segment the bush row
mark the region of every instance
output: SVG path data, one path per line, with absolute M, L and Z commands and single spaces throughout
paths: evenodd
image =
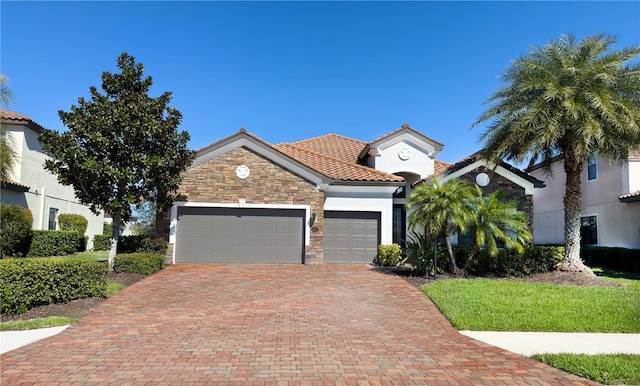
M 0 315 L 10 315 L 24 313 L 29 309 L 37 306 L 74 300 L 89 297 L 105 297 L 108 283 L 106 264 L 98 262 L 84 261 L 68 258 L 54 258 L 50 259 L 32 258 L 6 259 L 0 260 L 0 297 L 2 301 L 0 305 Z
M 145 253 L 133 253 L 129 254 L 120 254 L 116 255 L 114 263 L 114 272 L 120 272 L 135 273 L 145 275 L 150 275 L 164 268 L 165 264 L 165 258 L 163 254 Z
M 552 271 L 562 259 L 564 254 L 564 246 L 531 246 L 526 248 L 522 254 L 512 249 L 503 249 L 495 256 L 490 256 L 486 250 L 481 250 L 469 266 L 469 273 L 476 275 L 493 274 L 499 276 L 521 276 Z M 406 261 L 410 263 L 421 272 L 433 271 L 433 243 L 423 237 L 409 243 L 403 252 L 398 244 L 380 245 L 378 249 L 377 263 L 384 266 L 396 266 L 404 261 L 401 257 L 403 253 L 406 257 Z M 452 246 L 458 267 L 462 268 L 470 253 L 470 247 L 458 246 Z M 438 267 L 449 270 L 449 256 L 445 246 L 439 246 L 437 250 Z
M 35 230 L 34 229 L 32 240 L 28 254 L 29 257 L 62 256 L 70 255 L 78 251 L 81 246 L 85 245 L 85 237 L 76 231 Z
M 630 249 L 615 247 L 595 247 L 587 246 L 581 248 L 581 257 L 587 266 L 592 266 L 603 267 L 623 270 L 631 272 L 640 272 L 640 250 L 636 249 Z
M 137 253 L 165 253 L 167 248 L 167 241 L 160 237 L 137 235 L 132 236 L 119 236 L 118 241 L 117 254 Z M 93 249 L 97 251 L 110 250 L 110 235 L 95 235 L 94 240 Z
M 560 246 L 531 246 L 526 248 L 523 253 L 519 253 L 515 250 L 511 249 L 506 249 L 500 250 L 496 256 L 490 256 L 486 250 L 480 250 L 479 254 L 471 263 L 469 267 L 469 272 L 475 275 L 485 275 L 490 273 L 499 276 L 521 276 L 552 271 L 562 259 L 564 255 L 564 247 Z M 469 254 L 469 247 L 454 246 L 454 253 L 458 265 L 462 265 L 466 260 Z

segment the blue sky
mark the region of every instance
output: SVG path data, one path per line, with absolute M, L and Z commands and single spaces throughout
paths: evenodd
M 618 48 L 640 42 L 640 2 L 551 2 L 458 2 L 338 2 L 17 2 L 1 1 L 0 72 L 8 76 L 15 98 L 9 109 L 27 115 L 49 129 L 64 130 L 56 111 L 68 109 L 94 85 L 99 87 L 102 71 L 117 72 L 116 59 L 125 50 L 145 65 L 146 74 L 153 77 L 152 97 L 166 91 L 173 91 L 172 105 L 184 113 L 181 129 L 191 133 L 190 148 L 198 149 L 244 128 L 271 143 L 297 140 L 334 132 L 369 142 L 405 123 L 446 145 L 437 159 L 454 162 L 481 148 L 477 140 L 484 127 L 469 129 L 486 106 L 482 103 L 501 83 L 498 77 L 513 59 L 563 33 L 574 33 L 579 37 L 601 33 L 618 35 Z

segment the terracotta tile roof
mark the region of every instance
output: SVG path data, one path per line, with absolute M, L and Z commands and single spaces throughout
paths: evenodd
M 335 180 L 348 181 L 363 181 L 386 182 L 401 182 L 405 180 L 402 177 L 382 172 L 377 170 L 340 159 L 331 157 L 325 154 L 303 148 L 294 144 L 280 143 L 273 147 L 288 156 L 330 178 Z
M 32 120 L 29 116 L 19 113 L 4 109 L 5 108 L 0 108 L 0 116 L 2 120 L 9 121 L 21 121 L 26 122 L 28 127 L 39 133 L 41 131 L 45 129 L 43 126 Z
M 25 192 L 29 191 L 30 187 L 20 183 L 14 181 L 6 180 L 1 180 L 0 182 L 0 186 L 5 189 L 17 191 L 21 192 Z
M 640 201 L 640 190 L 633 192 L 619 197 L 619 201 L 624 202 L 631 202 Z
M 438 175 L 443 173 L 449 168 L 455 164 L 452 163 L 439 160 L 434 160 L 434 174 Z
M 359 154 L 367 144 L 366 142 L 336 134 L 327 134 L 321 136 L 289 143 L 288 144 L 304 149 L 329 156 L 330 157 L 352 163 L 357 163 Z

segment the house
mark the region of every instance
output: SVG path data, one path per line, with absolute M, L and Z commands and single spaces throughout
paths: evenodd
M 178 197 L 167 217 L 169 241 L 173 247 L 171 262 L 282 262 L 311 264 L 316 263 L 371 263 L 376 256 L 378 245 L 402 241 L 406 235 L 406 218 L 405 205 L 412 185 L 434 174 L 449 170 L 450 176 L 473 177 L 487 165 L 476 159 L 454 165 L 434 159 L 445 145 L 405 125 L 371 142 L 330 134 L 289 143 L 270 144 L 243 129 L 237 133 L 198 150 L 195 161 L 185 173 Z M 514 180 L 523 194 L 530 194 L 538 182 L 501 164 L 492 174 L 493 184 L 500 185 L 506 177 Z
M 4 109 L 0 109 L 1 120 L 7 132 L 7 142 L 13 149 L 16 157 L 10 180 L 1 182 L 0 200 L 4 203 L 17 204 L 30 210 L 33 217 L 33 230 L 51 230 L 60 229 L 57 220 L 59 214 L 65 213 L 83 215 L 88 221 L 86 235 L 89 236 L 89 249 L 92 244 L 93 235 L 103 233 L 103 215 L 94 215 L 87 206 L 83 205 L 76 199 L 73 188 L 59 183 L 56 176 L 44 169 L 44 162 L 48 157 L 37 137 L 44 128 L 28 116 Z
M 581 244 L 588 245 L 619 247 L 640 249 L 640 152 L 630 152 L 627 160 L 621 164 L 613 163 L 599 157 L 590 157 L 584 165 L 581 175 L 582 207 L 581 222 Z M 545 180 L 546 188 L 536 192 L 534 196 L 534 243 L 539 244 L 562 244 L 564 240 L 564 208 L 563 201 L 566 178 L 561 157 L 556 157 L 551 166 L 552 173 L 547 175 L 540 164 L 529 169 L 529 173 L 537 178 Z

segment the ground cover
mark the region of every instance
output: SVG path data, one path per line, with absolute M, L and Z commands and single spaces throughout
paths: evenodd
M 640 355 L 617 354 L 595 355 L 573 354 L 538 354 L 531 357 L 535 359 L 575 375 L 593 380 L 599 383 L 609 385 L 617 384 L 634 385 L 640 385 Z
M 499 280 L 483 278 L 441 280 L 420 288 L 429 297 L 458 330 L 492 331 L 535 331 L 558 332 L 599 332 L 640 333 L 640 301 L 640 285 L 610 282 L 609 286 L 596 286 L 560 285 L 519 280 Z

